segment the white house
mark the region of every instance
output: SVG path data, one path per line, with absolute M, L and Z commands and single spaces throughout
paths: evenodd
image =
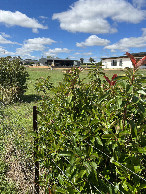
M 132 63 L 129 57 L 127 56 L 121 56 L 117 57 L 112 57 L 106 58 L 102 58 L 102 67 L 105 69 L 123 69 L 127 67 L 132 68 L 132 66 L 133 68 Z M 146 52 L 141 52 L 139 53 L 132 53 L 132 54 L 136 59 L 140 59 L 144 57 L 145 55 L 146 57 Z M 144 65 L 139 68 L 146 68 L 146 62 Z

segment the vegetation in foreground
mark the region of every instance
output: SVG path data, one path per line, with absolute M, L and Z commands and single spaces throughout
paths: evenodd
M 49 82 L 50 77 L 38 81 L 37 87 L 38 91 L 44 92 L 44 96 L 41 102 L 39 112 L 40 117 L 38 138 L 39 144 L 38 159 L 40 162 L 42 171 L 40 179 L 40 183 L 47 193 L 119 193 L 143 193 L 146 187 L 145 170 L 145 138 L 144 134 L 145 126 L 145 90 L 141 84 L 146 82 L 138 72 L 138 67 L 143 63 L 144 59 L 138 62 L 133 61 L 133 57 L 129 54 L 133 64 L 133 69 L 129 69 L 125 70 L 125 76 L 118 76 L 114 74 L 111 79 L 100 70 L 102 69 L 96 69 L 89 74 L 90 81 L 87 83 L 82 80 L 79 75 L 81 69 L 76 68 L 71 70 L 65 75 L 63 80 L 59 85 L 54 87 L 53 83 Z M 55 93 L 50 96 L 50 91 Z
M 33 105 L 39 105 L 38 100 L 41 100 L 41 95 L 38 95 L 34 88 L 36 80 L 41 77 L 47 78 L 48 74 L 51 76 L 50 81 L 54 83 L 56 88 L 60 81 L 62 81 L 64 72 L 61 70 L 52 70 L 54 71 L 41 69 L 28 68 L 29 75 L 30 79 L 27 82 L 28 88 L 24 94 L 22 101 L 8 105 L 4 107 L 1 106 L 0 118 L 1 140 L 0 146 L 1 150 L 0 154 L 1 156 L 0 167 L 1 165 L 0 174 L 0 189 L 1 193 L 30 193 L 33 189 L 33 149 L 32 144 L 33 146 L 32 127 L 32 109 Z M 16 175 L 10 178 L 9 173 L 11 171 L 10 167 L 12 164 L 19 167 L 18 162 L 23 167 L 20 172 L 17 168 L 17 171 L 22 175 L 16 178 Z M 126 74 L 122 71 L 106 71 L 106 76 L 111 79 L 113 74 L 123 75 Z M 87 77 L 88 71 L 84 71 L 79 74 L 81 74 L 80 78 L 86 78 L 82 83 L 89 83 L 91 79 Z M 52 184 L 50 184 L 50 192 L 53 192 L 53 188 L 54 188 Z M 134 170 L 137 169 L 137 173 L 141 173 L 141 171 L 138 171 L 139 167 L 134 167 Z M 82 170 L 84 177 L 85 170 L 88 171 L 88 168 Z M 73 130 L 69 136 L 74 135 L 75 131 Z M 104 79 L 103 76 L 99 75 L 100 78 Z M 145 75 L 146 75 L 146 71 L 142 71 Z M 127 173 L 129 176 L 134 177 L 134 176 Z M 103 146 L 99 144 L 101 143 L 97 143 L 98 146 Z M 61 157 L 70 157 L 64 155 Z M 61 173 L 61 177 L 65 180 Z M 25 183 L 24 179 L 28 179 Z M 70 104 L 73 100 L 73 97 L 70 102 Z M 24 173 L 24 168 L 27 173 Z M 108 182 L 103 186 L 108 185 Z M 110 180 L 107 176 L 107 180 Z M 99 139 L 97 137 L 96 141 Z M 91 150 L 93 149 L 89 146 Z M 104 179 L 101 177 L 102 181 Z M 46 188 L 47 191 L 48 184 Z M 123 168 L 124 173 L 126 173 L 124 170 Z M 91 82 L 93 83 L 93 79 Z M 105 85 L 107 84 L 105 81 Z M 72 187 L 68 186 L 72 189 Z M 142 186 L 145 187 L 145 185 Z

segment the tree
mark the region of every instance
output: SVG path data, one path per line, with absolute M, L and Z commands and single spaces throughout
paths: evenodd
M 52 58 L 52 56 L 47 56 L 47 60 L 49 58 Z
M 84 58 L 80 58 L 81 64 L 83 64 Z
M 29 76 L 29 75 L 19 58 L 15 58 L 11 59 L 10 57 L 4 57 L 0 58 L 0 102 L 2 101 L 3 103 L 7 104 L 11 102 L 16 99 L 19 99 L 23 95 L 27 88 L 27 80 Z
M 91 56 L 89 59 L 90 63 L 96 62 L 95 61 Z
M 99 61 L 97 64 L 100 66 L 102 66 L 102 61 Z

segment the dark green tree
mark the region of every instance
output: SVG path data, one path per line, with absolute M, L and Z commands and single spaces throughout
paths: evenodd
M 95 61 L 91 56 L 89 59 L 90 63 L 96 62 Z
M 84 58 L 80 58 L 81 64 L 83 64 L 84 60 Z
M 4 103 L 8 103 L 12 100 L 20 98 L 23 95 L 27 88 L 27 86 L 26 82 L 29 76 L 28 73 L 19 58 L 2 57 L 1 59 L 0 57 L 0 98 L 1 96 L 0 100 L 4 102 Z M 8 102 L 5 102 L 6 101 Z

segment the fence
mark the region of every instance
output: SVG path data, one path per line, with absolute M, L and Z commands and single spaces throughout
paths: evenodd
M 83 140 L 87 147 L 87 145 L 91 146 L 99 155 L 99 152 L 102 156 L 106 156 L 109 160 L 111 165 L 114 163 L 115 167 L 118 166 L 119 166 L 126 170 L 128 173 L 144 182 L 146 182 L 146 179 L 142 176 L 141 176 L 137 173 L 136 173 L 132 170 L 122 163 L 116 160 L 111 156 L 101 149 L 98 148 L 93 145 L 93 143 Z M 52 163 L 53 163 L 56 169 L 58 169 L 59 172 L 62 176 L 67 182 L 71 184 L 71 185 L 74 189 L 74 193 L 86 193 L 86 191 L 80 190 L 80 188 L 76 186 L 76 185 L 67 174 L 65 168 L 63 171 L 63 167 L 61 168 L 58 164 L 58 162 L 55 162 L 55 158 L 56 160 L 55 156 L 53 160 L 52 158 Z M 117 181 L 112 182 L 106 177 L 101 174 L 103 173 L 99 173 L 98 175 L 102 180 L 107 188 L 112 186 L 114 193 L 125 193 L 114 183 Z M 91 187 L 90 189 L 91 193 L 104 193 L 100 186 L 96 185 L 91 181 L 88 180 Z M 68 156 L 63 156 L 59 159 L 65 161 L 71 165 L 73 168 L 73 166 L 69 160 Z M 58 179 L 57 175 L 54 179 L 56 185 L 59 185 L 60 188 L 64 189 L 62 185 L 58 182 L 60 181 L 55 179 Z M 71 136 L 66 138 L 70 141 L 72 141 L 73 135 L 72 135 Z M 69 150 L 69 146 L 64 143 L 64 145 L 66 148 L 66 150 Z M 36 171 L 36 184 L 38 180 L 37 178 L 38 178 L 37 174 L 40 172 Z M 87 163 L 85 163 L 83 162 L 82 166 L 86 167 Z M 51 193 L 51 185 L 49 185 L 49 193 Z M 59 157 L 60 153 L 56 153 L 57 157 Z M 37 164 L 36 164 L 36 169 L 38 170 Z M 68 193 L 72 193 L 71 191 L 68 191 Z M 36 107 L 34 107 L 34 108 L 36 112 Z M 65 167 L 65 162 L 63 162 L 63 163 Z M 91 168 L 87 166 L 87 170 L 89 168 Z M 39 188 L 35 188 L 38 189 L 38 193 L 39 192 Z M 70 134 L 72 134 L 72 133 L 70 130 Z M 48 170 L 48 174 L 50 173 Z M 35 118 L 37 117 L 35 116 L 34 116 Z M 87 181 L 85 180 L 84 180 L 85 182 Z M 60 193 L 62 193 L 61 191 Z M 37 127 L 36 128 L 37 130 Z M 55 136 L 54 137 L 55 139 Z
M 38 135 L 37 128 L 37 107 L 33 105 L 33 122 L 34 134 L 32 130 L 32 116 L 30 119 L 30 114 L 32 114 L 32 106 L 29 108 L 24 105 L 23 109 L 24 107 L 27 110 L 22 113 L 19 109 L 19 106 L 9 107 L 8 110 L 5 110 L 5 122 L 3 119 L 3 111 L 1 108 L 1 125 L 0 123 L 1 131 L 1 141 L 0 145 L 1 151 L 1 155 L 0 166 L 4 166 L 4 168 L 1 167 L 0 172 L 2 178 L 0 178 L 0 192 L 11 193 L 13 190 L 17 193 L 35 193 L 37 194 L 42 193 L 45 191 L 39 187 L 39 171 L 42 171 L 42 169 L 39 170 L 39 162 L 37 156 L 37 151 L 39 146 L 37 136 Z M 132 170 L 122 163 L 114 159 L 102 149 L 95 147 L 92 143 L 87 141 L 88 140 L 83 140 L 85 144 L 93 148 L 94 152 L 102 155 L 107 157 L 112 165 L 114 161 L 114 163 L 120 166 L 135 177 L 136 177 L 145 183 L 146 179 L 142 176 Z M 76 193 L 84 193 L 72 180 L 66 173 L 58 164 L 55 159 L 51 161 L 54 165 L 54 166 L 65 180 L 70 183 L 70 184 L 74 189 Z M 104 183 L 106 187 L 111 186 L 114 190 L 116 186 L 115 183 L 111 181 L 101 173 L 99 173 L 98 176 Z M 92 182 L 90 182 L 91 191 L 94 193 L 103 193 L 102 189 L 96 185 Z M 68 157 L 69 156 L 63 156 L 59 158 L 63 160 L 72 165 Z M 70 130 L 70 137 L 65 137 L 71 142 L 74 137 Z M 54 179 L 55 183 L 59 185 L 60 188 L 65 189 L 60 185 L 59 180 Z M 117 188 L 117 193 L 125 193 L 119 188 Z M 6 169 L 5 163 L 7 163 L 10 168 Z M 84 165 L 86 169 L 86 163 L 83 163 L 83 167 Z M 68 150 L 68 145 L 64 145 Z M 23 117 L 24 122 L 21 122 Z M 8 115 L 10 111 L 11 115 Z M 48 193 L 51 192 L 49 189 Z M 32 145 L 34 141 L 34 146 Z

